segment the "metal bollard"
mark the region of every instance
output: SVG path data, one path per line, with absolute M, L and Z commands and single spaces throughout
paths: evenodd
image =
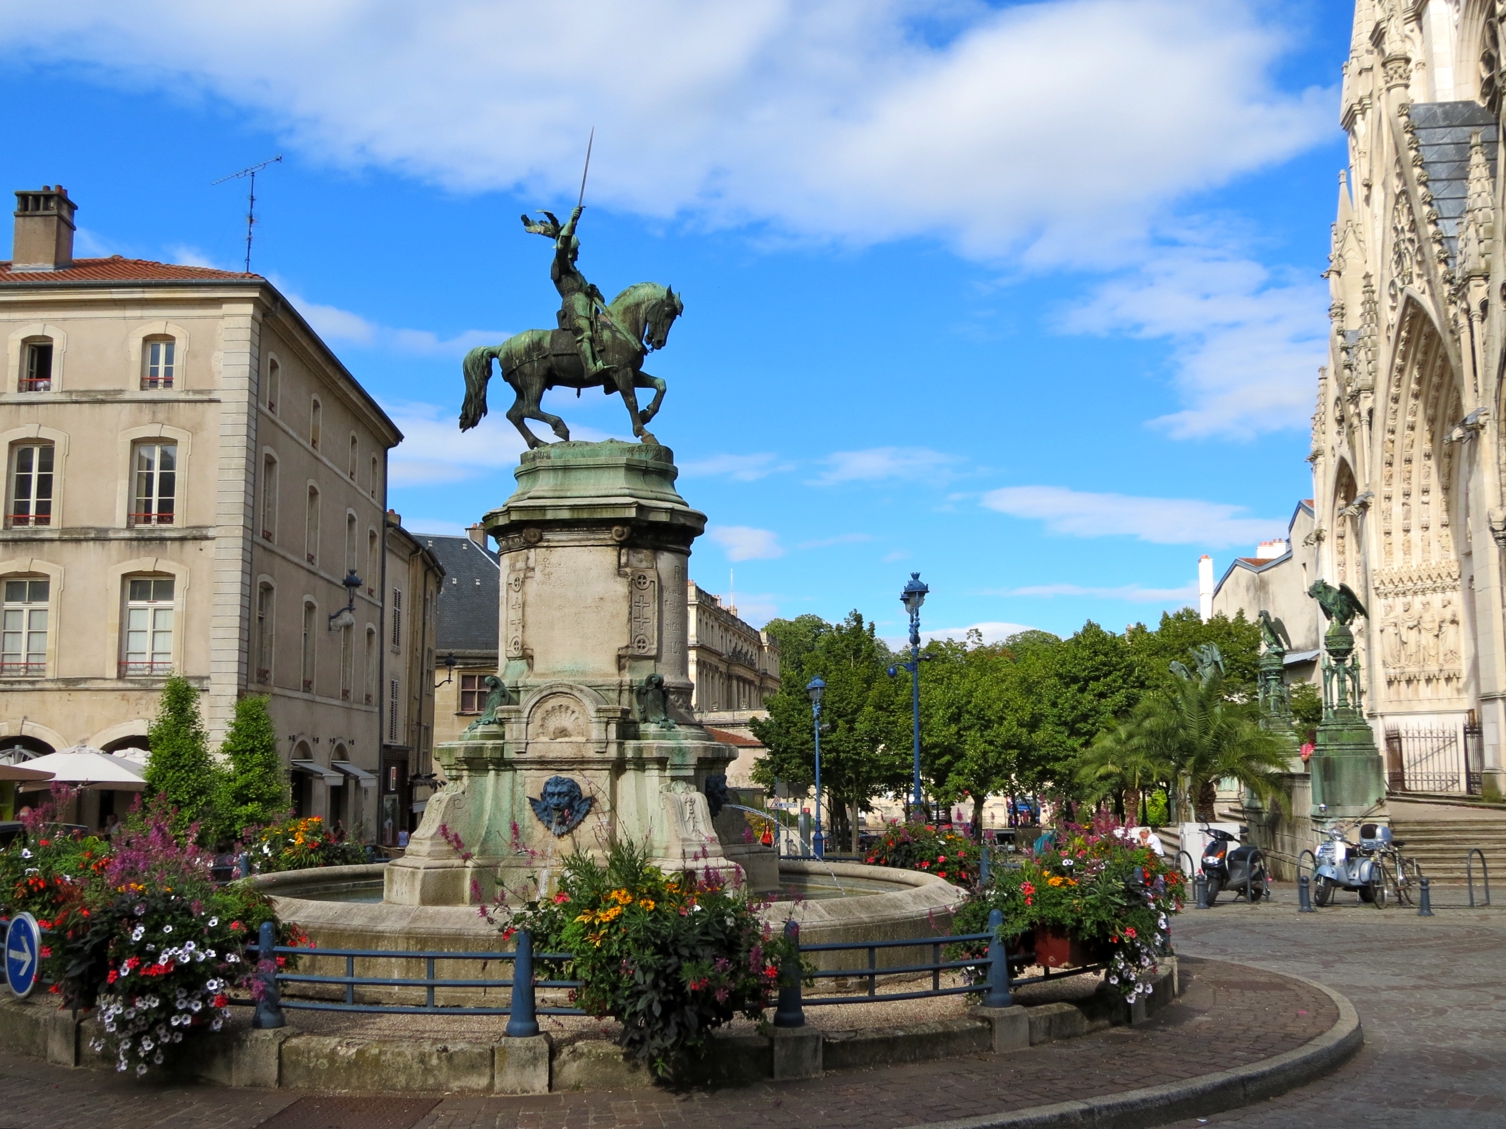
M 1315 913 L 1310 894 L 1310 878 L 1306 875 L 1298 875 L 1298 898 L 1299 904 L 1297 912 L 1302 913 Z
M 985 886 L 989 883 L 991 876 L 991 865 L 990 860 L 991 852 L 988 846 L 984 844 L 981 850 L 979 876 L 979 886 Z
M 280 1004 L 280 994 L 276 976 L 275 930 L 272 921 L 264 921 L 260 927 L 257 951 L 258 955 L 257 974 L 263 986 L 261 996 L 256 1003 L 251 1025 L 255 1029 L 274 1029 L 286 1026 L 287 1022 Z
M 801 973 L 799 958 L 799 924 L 793 920 L 787 920 L 783 933 L 795 943 L 795 950 L 790 966 L 780 969 L 780 987 L 773 1024 L 776 1028 L 798 1028 L 806 1025 L 803 1011 Z
M 1006 946 L 998 934 L 1002 924 L 1002 912 L 996 909 L 990 911 L 988 922 L 989 939 L 988 948 L 989 965 L 982 1002 L 982 1006 L 1003 1008 L 1013 1006 L 1012 995 L 1010 991 Z
M 1418 916 L 1434 916 L 1431 905 L 1430 886 L 1429 879 L 1425 876 L 1420 879 L 1420 894 Z
M 237 861 L 237 865 L 238 877 L 242 879 L 249 878 L 252 873 L 251 860 L 249 852 L 242 852 Z
M 508 1023 L 504 1029 L 507 1037 L 530 1037 L 538 1035 L 540 1030 L 536 1015 L 536 1005 L 531 934 L 524 929 L 517 932 Z
M 1207 901 L 1207 880 L 1205 875 L 1199 872 L 1194 880 L 1195 896 L 1194 909 L 1205 910 L 1209 908 Z

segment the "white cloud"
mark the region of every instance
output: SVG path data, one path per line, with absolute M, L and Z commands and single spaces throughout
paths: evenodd
M 460 432 L 454 409 L 432 404 L 408 402 L 382 405 L 404 435 L 404 441 L 389 455 L 389 475 L 392 486 L 421 486 L 462 481 L 484 473 L 513 469 L 524 446 L 521 436 L 500 413 L 488 414 L 475 429 Z
M 75 0 L 36 20 L 34 4 L 0 0 L 0 50 L 12 60 L 72 62 L 176 91 L 198 89 L 247 107 L 308 160 L 397 171 L 452 190 L 525 189 L 544 205 L 574 196 L 587 129 L 597 126 L 590 197 L 595 203 L 655 216 L 693 216 L 706 223 L 766 222 L 785 234 L 866 242 L 917 235 L 938 236 L 966 253 L 992 258 L 1027 243 L 1034 261 L 1105 262 L 1115 245 L 1139 240 L 1169 203 L 1294 154 L 1331 130 L 1332 92 L 1279 92 L 1270 77 L 1286 45 L 1258 0 L 1059 0 L 998 6 L 957 0 L 744 0 L 736 4 L 674 0 L 490 0 L 436 0 L 420 5 L 274 0 L 258 5 L 204 5 L 175 0 Z
M 1012 589 L 994 591 L 989 594 L 1017 597 L 1049 598 L 1059 596 L 1076 596 L 1153 603 L 1172 601 L 1195 601 L 1198 593 L 1197 585 L 1194 581 L 1177 588 L 1150 588 L 1135 584 L 1112 587 L 1084 586 L 1065 583 L 1019 587 Z
M 708 477 L 724 475 L 736 481 L 751 482 L 791 468 L 791 464 L 780 462 L 776 454 L 768 452 L 744 455 L 725 453 L 698 460 L 691 460 L 679 465 L 683 475 Z
M 1064 320 L 1067 328 L 1081 332 L 1123 331 L 1139 337 L 1171 339 L 1176 367 L 1175 383 L 1186 408 L 1153 421 L 1178 439 L 1222 435 L 1244 440 L 1273 429 L 1307 426 L 1311 411 L 1316 370 L 1326 357 L 1328 294 L 1326 284 L 1315 278 L 1275 275 L 1259 263 L 1201 248 L 1183 247 L 1164 253 L 1134 273 L 1101 286 L 1093 297 Z
M 889 563 L 909 559 L 911 555 L 908 551 L 898 550 L 894 550 L 887 554 L 881 559 L 883 563 Z
M 774 531 L 744 526 L 717 526 L 708 527 L 707 534 L 713 541 L 722 547 L 727 558 L 732 561 L 768 559 L 783 557 L 785 550 L 779 545 L 778 536 Z
M 478 345 L 499 343 L 509 335 L 501 330 L 467 330 L 451 338 L 445 339 L 430 331 L 382 326 L 356 313 L 337 307 L 310 301 L 284 287 L 287 297 L 318 334 L 328 342 L 341 342 L 368 347 L 384 347 L 410 354 L 446 357 L 458 357 Z
M 809 484 L 818 485 L 832 485 L 850 482 L 880 481 L 889 479 L 932 476 L 939 477 L 956 461 L 955 457 L 922 448 L 880 447 L 856 451 L 837 452 L 822 460 L 826 468 Z
M 175 244 L 168 249 L 168 261 L 172 263 L 190 266 L 220 269 L 227 269 L 212 260 L 210 256 L 199 248 L 184 244 Z
M 1162 544 L 1191 544 L 1212 548 L 1241 544 L 1253 546 L 1259 541 L 1284 534 L 1286 521 L 1244 516 L 1248 507 L 1190 499 L 1139 497 L 1108 493 L 1091 493 L 1050 486 L 1005 487 L 985 493 L 980 501 L 987 508 L 1016 517 L 1043 520 L 1050 532 L 1081 537 L 1129 535 L 1144 541 Z

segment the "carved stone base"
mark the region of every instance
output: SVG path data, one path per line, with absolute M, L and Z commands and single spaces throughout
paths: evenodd
M 1316 747 L 1309 763 L 1312 790 L 1311 813 L 1314 819 L 1357 819 L 1364 815 L 1385 822 L 1386 788 L 1382 760 L 1370 727 L 1362 717 L 1352 711 L 1336 711 L 1317 728 Z

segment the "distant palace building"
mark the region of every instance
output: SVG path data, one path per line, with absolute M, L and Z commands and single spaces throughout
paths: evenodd
M 0 752 L 43 753 L 82 743 L 107 751 L 144 745 L 166 675 L 179 671 L 201 689 L 210 742 L 218 744 L 242 694 L 267 693 L 299 809 L 377 831 L 389 782 L 405 784 L 427 738 L 420 670 L 438 573 L 386 518 L 387 452 L 402 439 L 398 429 L 280 292 L 261 276 L 122 258 L 73 259 L 74 203 L 60 186 L 17 192 L 13 261 L 0 264 L 0 317 L 7 343 L 7 367 L 0 395 L 0 436 L 5 458 L 5 507 L 0 539 Z
M 453 741 L 483 710 L 486 694 L 485 677 L 497 674 L 499 615 L 499 561 L 478 524 L 465 537 L 420 535 L 421 542 L 433 552 L 445 573 L 438 604 L 437 661 L 441 686 L 436 690 L 435 743 Z M 780 687 L 778 644 L 692 581 L 688 582 L 689 669 L 696 720 L 713 730 L 713 736 L 745 751 L 728 771 L 731 784 L 748 784 L 751 764 L 764 747 L 750 734 L 749 720 L 768 715 L 763 703 Z

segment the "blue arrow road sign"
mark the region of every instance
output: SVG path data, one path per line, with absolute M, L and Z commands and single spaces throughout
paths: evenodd
M 5 942 L 5 969 L 7 982 L 12 992 L 19 997 L 26 997 L 34 988 L 38 978 L 39 969 L 40 931 L 35 919 L 29 912 L 21 912 L 12 917 Z

